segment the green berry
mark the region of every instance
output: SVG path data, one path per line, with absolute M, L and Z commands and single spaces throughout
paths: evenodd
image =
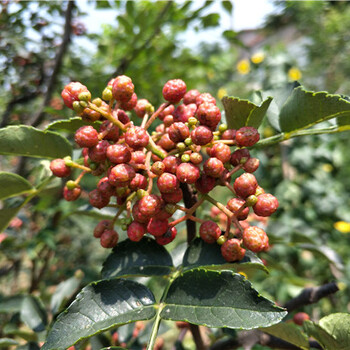
M 189 126 L 193 126 L 197 124 L 198 120 L 194 117 L 190 117 L 188 120 L 188 124 Z
M 219 245 L 223 245 L 227 240 L 227 238 L 225 236 L 221 235 L 217 240 L 217 244 Z
M 176 206 L 172 204 L 169 203 L 165 205 L 164 210 L 168 213 L 172 215 L 174 212 L 175 214 L 176 208 Z
M 192 139 L 189 137 L 184 140 L 185 145 L 189 146 L 193 144 Z
M 142 189 L 138 189 L 136 195 L 137 193 L 137 197 L 140 199 L 144 197 L 148 194 L 148 192 Z
M 74 111 L 78 114 L 80 114 L 84 111 L 84 107 L 81 106 L 79 101 L 74 101 L 72 106 Z
M 88 106 L 87 102 L 83 101 L 80 101 L 79 103 L 81 107 L 85 108 L 89 107 Z
M 106 101 L 110 101 L 113 97 L 112 90 L 111 92 L 111 87 L 108 87 L 104 89 L 102 93 L 102 99 Z
M 76 181 L 70 180 L 68 182 L 67 180 L 66 187 L 70 190 L 72 190 L 76 188 L 77 186 L 78 185 L 74 182 Z
M 188 154 L 182 154 L 181 159 L 182 162 L 185 163 L 189 162 L 190 160 L 190 155 Z
M 186 145 L 182 142 L 180 142 L 176 144 L 176 148 L 181 152 L 182 152 L 186 149 Z
M 102 100 L 100 98 L 96 98 L 91 102 L 94 104 L 98 107 L 101 107 L 102 103 Z
M 225 132 L 228 128 L 227 124 L 220 124 L 219 128 L 218 129 L 220 133 L 221 133 Z
M 254 206 L 258 200 L 257 196 L 253 195 L 249 195 L 251 196 L 247 197 L 246 201 L 246 205 L 249 207 Z
M 72 157 L 68 156 L 64 158 L 65 164 L 67 166 L 72 166 L 74 163 L 71 158 Z
M 86 92 L 81 92 L 78 96 L 78 97 L 80 101 L 84 101 L 87 102 L 91 100 L 91 93 L 88 91 L 84 91 Z

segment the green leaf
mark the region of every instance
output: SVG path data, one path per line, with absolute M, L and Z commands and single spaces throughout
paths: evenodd
M 52 313 L 55 314 L 61 309 L 62 305 L 66 301 L 72 297 L 80 285 L 81 279 L 74 276 L 62 282 L 57 286 L 55 293 L 52 296 L 50 306 Z
M 94 127 L 94 128 L 98 130 L 100 126 L 101 122 L 97 121 L 92 123 L 87 121 L 83 121 L 81 117 L 72 117 L 74 118 L 58 120 L 51 123 L 46 127 L 46 130 L 52 130 L 63 131 L 74 132 L 79 128 L 83 126 L 90 125 Z
M 258 128 L 262 122 L 268 108 L 272 100 L 272 97 L 269 97 L 259 106 L 247 100 L 236 98 L 238 97 L 231 97 L 225 96 L 222 100 L 223 105 L 225 110 L 226 120 L 229 128 L 238 129 L 244 126 L 250 126 Z
M 0 313 L 16 313 L 20 311 L 21 309 L 22 301 L 24 300 L 25 296 L 26 295 L 14 295 L 16 296 L 5 297 L 1 297 L 0 300 Z
M 172 283 L 164 300 L 165 306 L 161 313 L 161 318 L 176 321 L 186 321 L 194 324 L 217 328 L 225 327 L 229 328 L 250 329 L 269 326 L 279 322 L 288 313 L 283 309 L 278 307 L 271 301 L 259 295 L 257 291 L 253 289 L 250 283 L 242 276 L 229 271 L 209 271 L 198 269 L 199 270 L 185 272 Z
M 346 117 L 350 116 L 350 103 L 338 95 L 333 95 L 326 92 L 319 92 L 307 91 L 301 86 L 295 89 L 294 89 L 282 108 L 279 117 L 279 121 L 282 132 L 291 132 L 310 127 L 318 123 L 337 117 Z
M 221 4 L 222 6 L 228 13 L 229 14 L 231 15 L 233 10 L 233 5 L 231 1 L 228 1 L 224 0 L 226 1 L 221 1 Z
M 303 326 L 304 329 L 307 334 L 311 337 L 315 338 L 325 350 L 344 350 L 348 349 L 348 347 L 343 349 L 339 348 L 335 339 L 326 331 L 323 328 L 316 324 L 310 321 L 304 321 Z
M 16 345 L 20 344 L 15 340 L 10 338 L 1 338 L 0 341 L 0 348 L 5 347 L 7 347 Z
M 220 15 L 217 13 L 211 13 L 201 18 L 201 21 L 203 28 L 214 27 L 218 25 L 220 20 Z
M 100 350 L 128 350 L 125 348 L 112 346 L 111 347 L 107 347 Z
M 109 329 L 124 324 L 141 320 L 151 319 L 155 314 L 155 310 L 154 306 L 155 300 L 153 295 L 149 289 L 140 284 L 129 280 L 118 279 L 114 280 L 104 280 L 92 283 L 85 287 L 77 296 L 74 302 L 62 313 L 58 317 L 52 328 L 48 334 L 47 340 L 41 350 L 56 349 L 65 349 L 79 341 L 85 339 Z
M 265 328 L 261 328 L 260 330 L 271 335 L 281 339 L 290 343 L 304 350 L 310 349 L 308 340 L 306 336 L 300 329 L 300 328 L 293 324 L 289 324 L 284 322 L 282 322 L 275 325 Z
M 0 172 L 0 181 L 1 185 L 0 190 L 0 199 L 4 199 L 9 197 L 16 196 L 26 193 L 32 190 L 33 188 L 31 184 L 25 179 L 19 175 L 8 172 Z
M 13 217 L 15 217 L 21 208 L 23 206 L 18 206 L 20 207 L 10 208 L 5 208 L 0 210 L 0 232 L 2 232 L 7 228 Z
M 336 341 L 339 349 L 348 349 L 350 342 L 350 313 L 335 313 L 322 318 L 319 322 L 319 326 L 329 333 Z
M 200 267 L 209 270 L 219 270 L 228 269 L 237 271 L 248 272 L 258 269 L 268 273 L 268 270 L 261 261 L 254 253 L 247 251 L 244 259 L 236 263 L 229 263 L 222 257 L 220 245 L 214 244 L 210 244 L 206 243 L 198 237 L 192 241 L 184 256 L 183 262 L 184 270 L 192 269 Z
M 47 324 L 47 315 L 45 309 L 39 299 L 36 297 L 27 295 L 22 302 L 20 313 L 21 320 L 30 328 L 35 332 L 39 332 L 44 331 Z
M 124 276 L 136 276 L 168 275 L 170 273 L 173 266 L 171 256 L 163 246 L 157 244 L 154 239 L 144 237 L 140 242 L 133 242 L 128 239 L 120 243 L 116 246 L 103 264 L 102 275 L 103 278 L 119 277 Z
M 49 131 L 42 131 L 29 126 L 20 125 L 22 126 L 9 126 L 0 130 L 0 154 L 9 155 L 24 156 L 50 158 L 61 158 L 72 154 L 72 147 L 67 139 L 56 133 Z

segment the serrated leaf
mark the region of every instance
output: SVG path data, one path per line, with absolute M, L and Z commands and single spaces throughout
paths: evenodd
M 93 126 L 98 131 L 101 124 L 101 122 L 97 121 L 96 121 L 92 123 L 87 121 L 83 121 L 81 117 L 73 117 L 73 118 L 58 120 L 51 123 L 46 127 L 46 130 L 56 130 L 63 131 L 74 132 L 79 128 L 83 126 L 89 125 Z
M 223 105 L 225 110 L 226 119 L 228 127 L 234 129 L 238 129 L 244 126 L 250 126 L 258 128 L 262 122 L 268 108 L 273 98 L 269 97 L 263 101 L 261 105 L 259 106 L 247 100 L 236 98 L 238 97 L 231 97 L 225 96 L 222 100 Z
M 336 341 L 340 349 L 348 349 L 350 345 L 350 313 L 335 313 L 324 317 L 319 321 L 319 326 L 329 333 Z
M 292 132 L 300 129 L 304 129 L 312 126 L 318 123 L 337 117 L 337 118 L 350 116 L 350 103 L 344 99 L 342 99 L 340 95 L 333 95 L 326 92 L 319 92 L 307 91 L 301 86 L 295 89 L 294 89 L 282 108 L 279 117 L 279 121 L 282 132 Z
M 183 261 L 184 270 L 194 269 L 199 267 L 209 270 L 222 270 L 227 269 L 244 272 L 248 272 L 258 269 L 268 273 L 268 270 L 259 258 L 254 253 L 247 251 L 244 259 L 236 263 L 229 263 L 222 257 L 220 245 L 214 244 L 210 244 L 206 243 L 198 237 L 193 240 L 185 253 Z
M 170 273 L 173 266 L 172 260 L 170 255 L 164 247 L 156 243 L 154 239 L 144 237 L 140 242 L 133 242 L 128 239 L 120 243 L 116 246 L 103 264 L 102 275 L 103 278 L 107 278 L 125 276 L 142 276 L 167 275 Z
M 56 314 L 60 309 L 65 301 L 72 297 L 80 285 L 81 279 L 74 276 L 62 282 L 57 286 L 55 293 L 52 295 L 51 300 L 50 307 L 53 314 Z
M 315 338 L 325 350 L 346 350 L 349 348 L 339 348 L 337 343 L 335 339 L 326 331 L 323 328 L 316 324 L 310 321 L 304 321 L 303 326 L 304 329 L 307 334 L 311 337 Z
M 10 198 L 8 197 L 16 196 L 29 192 L 33 189 L 33 187 L 27 180 L 20 176 L 19 175 L 8 172 L 0 172 L 0 184 L 1 182 L 0 191 L 0 199 Z
M 19 207 L 11 208 L 5 208 L 0 210 L 0 232 L 2 232 L 7 228 L 13 217 L 15 217 L 21 208 L 23 206 L 17 206 Z
M 23 322 L 30 328 L 35 332 L 39 332 L 44 331 L 47 324 L 47 315 L 45 309 L 40 301 L 37 297 L 32 296 L 28 295 L 30 296 L 26 296 L 22 302 L 20 313 L 20 317 Z
M 308 340 L 306 335 L 302 332 L 300 328 L 293 324 L 282 322 L 266 328 L 261 328 L 261 332 L 262 331 L 276 337 L 288 342 L 304 350 L 306 350 L 310 348 Z
M 0 154 L 7 155 L 38 157 L 49 158 L 62 158 L 72 154 L 72 147 L 66 138 L 54 132 L 48 131 L 42 131 L 32 127 L 22 125 L 20 126 L 9 126 L 0 130 Z
M 114 280 L 104 280 L 97 282 L 91 283 L 80 292 L 73 303 L 62 313 L 58 317 L 52 328 L 48 334 L 47 340 L 41 350 L 61 349 L 65 349 L 79 341 L 85 339 L 114 327 L 139 320 L 144 320 L 151 319 L 155 314 L 155 310 L 154 306 L 155 300 L 153 295 L 149 289 L 142 285 L 133 281 L 120 279 Z
M 161 313 L 162 318 L 175 321 L 186 321 L 195 324 L 216 328 L 220 328 L 224 327 L 238 329 L 250 329 L 270 326 L 279 322 L 288 313 L 283 309 L 278 307 L 271 301 L 259 295 L 259 294 L 243 276 L 229 271 L 210 271 L 199 269 L 185 272 L 172 283 L 164 300 L 165 306 Z
M 345 269 L 341 258 L 334 250 L 327 246 L 321 245 L 316 245 L 305 243 L 303 244 L 299 244 L 298 247 L 303 249 L 312 251 L 320 254 L 324 257 L 331 263 L 335 265 L 337 269 L 341 270 Z
M 0 348 L 5 347 L 7 347 L 16 345 L 20 344 L 15 340 L 10 338 L 1 338 L 0 341 Z

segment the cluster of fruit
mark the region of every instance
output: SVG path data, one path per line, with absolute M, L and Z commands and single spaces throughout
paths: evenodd
M 267 217 L 274 213 L 279 205 L 277 199 L 259 186 L 253 174 L 259 166 L 259 159 L 250 156 L 248 148 L 259 142 L 260 135 L 254 127 L 243 127 L 237 130 L 231 129 L 221 123 L 221 113 L 213 96 L 194 90 L 186 91 L 186 84 L 180 79 L 170 80 L 164 86 L 162 91 L 165 102 L 157 110 L 146 100 L 137 98 L 132 80 L 123 74 L 110 81 L 102 94 L 102 98 L 91 99 L 91 94 L 85 86 L 78 82 L 69 83 L 62 92 L 64 102 L 87 122 L 99 121 L 97 130 L 96 124 L 83 126 L 75 132 L 75 141 L 82 150 L 82 158 L 76 162 L 69 158 L 52 160 L 51 165 L 52 174 L 64 178 L 71 174 L 71 168 L 80 168 L 82 172 L 77 179 L 68 181 L 64 187 L 63 196 L 68 202 L 77 199 L 81 192 L 79 181 L 87 173 L 100 177 L 96 188 L 89 193 L 89 203 L 98 209 L 109 206 L 118 208 L 115 219 L 100 221 L 94 231 L 94 236 L 100 238 L 102 247 L 112 248 L 118 243 L 118 235 L 114 228 L 117 218 L 125 211 L 121 227 L 132 241 L 139 241 L 147 233 L 153 235 L 157 243 L 164 245 L 170 243 L 177 234 L 176 225 L 186 220 L 193 220 L 200 223 L 199 233 L 204 242 L 220 244 L 223 257 L 228 261 L 242 260 L 247 249 L 257 252 L 269 249 L 268 238 L 264 230 L 256 226 L 242 226 L 239 222 L 246 219 L 251 208 L 257 216 Z M 213 220 L 204 220 L 195 216 L 195 210 L 206 201 L 210 202 L 227 217 L 224 233 Z M 208 193 L 217 186 L 226 186 L 232 193 L 232 198 L 224 205 L 211 197 Z M 183 199 L 184 191 L 190 191 L 198 194 L 198 199 L 192 207 L 178 205 Z M 139 127 L 134 124 L 126 111 L 133 111 L 142 121 Z M 156 119 L 162 121 L 151 134 L 147 130 Z M 178 209 L 185 215 L 171 222 L 171 217 Z M 236 176 L 232 185 L 232 175 Z M 244 171 L 240 176 L 235 173 Z

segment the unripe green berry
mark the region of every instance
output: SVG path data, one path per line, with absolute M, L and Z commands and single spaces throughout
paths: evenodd
M 94 104 L 98 107 L 101 107 L 102 103 L 102 100 L 100 98 L 96 98 L 91 102 Z
M 198 120 L 194 117 L 190 117 L 188 120 L 188 125 L 193 126 L 197 124 Z
M 122 218 L 120 221 L 121 226 L 122 225 L 126 225 L 126 218 Z
M 81 107 L 86 108 L 88 107 L 88 105 L 86 101 L 80 101 L 79 103 Z
M 112 91 L 110 87 L 108 87 L 104 89 L 102 93 L 102 99 L 106 101 L 110 101 L 113 97 Z
M 181 159 L 182 162 L 185 163 L 189 162 L 190 160 L 190 155 L 188 154 L 182 154 Z
M 227 240 L 227 238 L 226 237 L 222 235 L 223 236 L 220 236 L 217 240 L 217 244 L 219 245 L 223 245 Z
M 150 134 L 153 136 L 157 135 L 157 133 L 158 132 L 154 131 Z
M 127 230 L 127 226 L 128 225 L 124 224 L 122 225 L 121 226 L 122 230 L 125 231 Z
M 133 219 L 131 217 L 127 217 L 126 220 L 126 224 L 129 225 L 133 222 Z
M 90 159 L 89 162 L 89 166 L 91 170 L 96 170 L 98 168 L 98 164 L 94 162 L 93 163 Z
M 65 164 L 67 166 L 72 166 L 74 163 L 71 158 L 72 157 L 68 156 L 64 158 Z
M 218 129 L 220 133 L 222 133 L 228 129 L 228 128 L 227 124 L 220 124 L 219 128 Z
M 172 215 L 174 212 L 175 214 L 176 209 L 175 205 L 169 203 L 165 205 L 164 210 L 168 213 Z
M 81 92 L 78 96 L 79 100 L 81 101 L 85 101 L 87 102 L 91 100 L 91 93 L 88 91 L 84 91 L 86 92 Z
M 192 140 L 189 136 L 189 138 L 186 138 L 184 141 L 185 145 L 189 146 L 193 144 Z
M 78 114 L 80 114 L 84 111 L 84 107 L 81 106 L 79 101 L 74 101 L 72 106 L 74 111 Z
M 182 142 L 180 142 L 176 144 L 176 148 L 181 152 L 182 152 L 186 149 L 186 145 Z
M 128 187 L 120 187 L 116 188 L 116 193 L 117 197 L 121 197 L 125 195 L 128 189 Z
M 140 199 L 146 196 L 147 194 L 148 196 L 148 192 L 142 189 L 138 189 L 136 193 L 138 198 Z
M 70 190 L 72 190 L 76 188 L 77 186 L 78 185 L 74 182 L 76 181 L 70 180 L 68 182 L 67 180 L 66 187 Z
M 246 205 L 249 207 L 254 206 L 256 204 L 257 200 L 258 200 L 256 195 L 250 195 L 250 196 L 246 198 Z
M 214 135 L 213 140 L 216 141 L 220 140 L 220 139 L 219 135 Z

